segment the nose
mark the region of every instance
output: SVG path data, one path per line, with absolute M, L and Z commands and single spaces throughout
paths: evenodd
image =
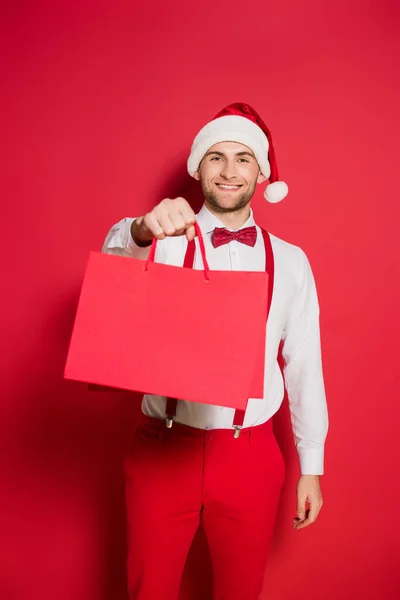
M 231 179 L 236 177 L 236 170 L 235 161 L 226 160 L 224 161 L 223 161 L 221 170 L 220 175 L 225 179 Z

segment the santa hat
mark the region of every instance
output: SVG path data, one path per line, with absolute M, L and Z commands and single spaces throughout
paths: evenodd
M 288 187 L 286 183 L 279 180 L 276 159 L 270 131 L 258 114 L 251 106 L 245 103 L 234 103 L 227 106 L 199 131 L 193 142 L 187 165 L 189 175 L 194 176 L 204 155 L 214 144 L 225 141 L 231 141 L 241 143 L 247 146 L 252 150 L 259 165 L 261 172 L 269 181 L 263 196 L 270 202 L 276 203 L 282 200 L 288 194 Z

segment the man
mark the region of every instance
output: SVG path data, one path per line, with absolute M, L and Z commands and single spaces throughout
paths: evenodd
M 264 399 L 250 399 L 245 413 L 240 416 L 231 409 L 146 395 L 142 402 L 143 420 L 136 433 L 132 451 L 126 462 L 129 547 L 128 569 L 129 591 L 132 600 L 176 600 L 185 560 L 198 525 L 202 521 L 210 549 L 216 600 L 257 600 L 260 594 L 285 472 L 283 458 L 272 431 L 272 417 L 282 404 L 284 385 L 277 359 L 279 344 L 283 340 L 284 374 L 301 474 L 297 486 L 297 515 L 292 524 L 298 530 L 315 522 L 322 505 L 319 477 L 323 472 L 324 444 L 329 427 L 321 361 L 318 300 L 313 276 L 307 257 L 301 249 L 261 230 L 255 223 L 250 205 L 256 186 L 270 179 L 264 195 L 270 203 L 279 201 L 288 193 L 286 184 L 278 181 L 277 166 L 270 133 L 258 114 L 248 104 L 236 103 L 225 108 L 199 132 L 194 141 L 188 161 L 188 171 L 201 184 L 205 202 L 197 216 L 184 198 L 165 199 L 147 214 L 135 219 L 127 218 L 114 225 L 107 236 L 103 251 L 147 259 L 152 238 L 157 238 L 156 261 L 185 267 L 190 246 L 197 245 L 192 268 L 203 268 L 194 227 L 195 220 L 202 231 L 209 268 L 223 270 L 273 270 L 273 292 L 267 324 Z M 188 322 L 187 348 L 190 361 L 190 346 L 197 341 L 192 339 Z M 168 353 L 168 339 L 153 340 L 163 345 Z

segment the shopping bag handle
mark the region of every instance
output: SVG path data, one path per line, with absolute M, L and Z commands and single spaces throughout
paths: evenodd
M 209 266 L 206 257 L 204 241 L 201 230 L 196 220 L 194 224 L 198 239 L 202 258 L 204 270 L 204 274 L 206 281 L 209 281 Z M 157 242 L 157 238 L 153 238 L 148 258 L 145 264 L 144 270 L 147 271 L 149 263 L 155 263 L 155 255 Z

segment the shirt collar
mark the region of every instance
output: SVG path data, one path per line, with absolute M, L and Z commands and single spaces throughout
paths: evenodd
M 203 233 L 210 233 L 217 227 L 227 228 L 214 214 L 210 212 L 205 203 L 204 203 L 201 209 L 197 215 L 196 219 Z M 239 229 L 255 225 L 255 223 L 252 209 L 250 207 L 250 215 L 246 222 Z M 237 231 L 231 229 L 226 228 L 231 231 Z

